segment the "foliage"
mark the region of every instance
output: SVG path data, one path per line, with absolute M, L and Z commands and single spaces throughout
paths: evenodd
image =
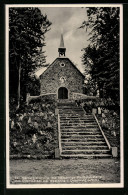
M 82 58 L 83 63 L 85 66 L 85 70 L 86 74 L 91 74 L 91 80 L 97 85 L 99 90 L 100 90 L 100 96 L 102 97 L 106 97 L 104 96 L 110 97 L 115 100 L 119 100 L 119 8 L 115 7 L 99 7 L 97 8 L 89 8 L 87 9 L 87 13 L 88 21 L 83 22 L 81 27 L 79 28 L 84 28 L 89 29 L 89 34 L 90 38 L 89 39 L 90 43 L 89 43 L 88 47 L 83 49 L 84 52 Z
M 51 101 L 50 99 L 45 99 L 41 98 L 36 101 L 32 102 L 28 105 L 22 104 L 18 110 L 10 116 L 10 154 L 13 155 L 20 156 L 21 158 L 25 155 L 30 155 L 31 157 L 40 158 L 48 157 L 50 157 L 54 156 L 55 148 L 58 147 L 57 134 L 57 119 L 55 115 L 55 101 Z M 34 141 L 34 137 L 35 135 L 35 139 Z
M 119 116 L 120 112 L 120 109 L 119 102 L 117 102 L 113 100 L 110 98 L 98 98 L 98 97 L 95 99 L 90 99 L 92 98 L 88 99 L 85 99 L 79 100 L 79 104 L 81 104 L 81 105 L 85 110 L 87 113 L 92 113 L 92 108 L 97 108 L 99 107 L 106 110 L 107 109 L 111 111 L 116 112 Z
M 10 8 L 9 11 L 9 81 L 10 97 L 17 97 L 17 89 L 18 91 L 18 98 L 20 98 L 20 95 L 24 98 L 26 95 L 28 89 L 30 89 L 31 77 L 32 72 L 37 68 L 43 66 L 46 62 L 44 53 L 43 49 L 45 45 L 45 33 L 51 28 L 49 28 L 51 24 L 47 18 L 47 16 L 42 15 L 41 11 L 37 8 Z
M 102 129 L 106 136 L 112 148 L 113 147 L 118 147 L 118 153 L 120 149 L 120 123 L 119 116 L 118 114 L 114 115 L 115 112 L 114 112 L 110 110 L 108 110 L 108 113 L 105 113 L 105 118 L 103 118 L 97 114 L 97 117 L 100 124 L 102 128 Z M 106 110 L 102 110 L 102 113 L 106 112 L 104 111 Z

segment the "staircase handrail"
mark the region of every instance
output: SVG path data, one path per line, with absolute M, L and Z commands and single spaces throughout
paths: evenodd
M 111 146 L 108 140 L 103 131 L 97 118 L 95 114 L 93 113 L 92 113 L 96 121 L 101 132 L 106 142 L 109 149 L 111 149 Z M 84 106 L 81 106 L 83 110 L 85 115 L 86 115 L 86 113 L 83 107 Z
M 58 138 L 59 144 L 60 154 L 61 156 L 62 151 L 61 142 L 61 138 L 60 125 L 60 116 L 58 112 Z
M 97 118 L 95 114 L 93 112 L 93 115 L 96 121 L 101 132 L 107 144 L 109 149 L 111 149 L 110 143 L 109 142 L 103 131 Z

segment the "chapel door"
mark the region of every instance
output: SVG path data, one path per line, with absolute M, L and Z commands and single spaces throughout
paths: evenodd
M 58 94 L 58 99 L 68 99 L 68 92 L 67 88 L 63 87 L 61 87 L 60 89 L 59 87 Z

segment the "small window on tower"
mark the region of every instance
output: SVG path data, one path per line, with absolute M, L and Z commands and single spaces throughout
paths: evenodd
M 65 66 L 65 63 L 61 63 L 60 66 L 63 67 Z

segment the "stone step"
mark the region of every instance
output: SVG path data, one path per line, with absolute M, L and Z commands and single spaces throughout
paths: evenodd
M 74 118 L 78 119 L 76 118 L 80 119 L 81 118 L 86 119 L 86 118 L 83 113 L 78 113 L 80 114 L 76 113 L 62 113 L 64 114 L 59 113 L 59 116 L 63 118 L 70 119 L 76 119 Z M 91 118 L 92 119 L 94 120 L 94 118 Z M 88 118 L 87 117 L 87 119 L 88 119 Z M 89 119 L 90 119 L 90 118 L 89 118 Z
M 58 102 L 57 105 L 57 107 L 72 106 L 76 106 L 74 107 L 78 106 L 73 102 Z
M 94 125 L 82 124 L 60 124 L 60 128 L 78 128 L 83 127 L 87 129 L 88 128 L 94 128 L 92 129 L 97 128 L 98 128 L 98 125 Z
M 78 111 L 83 112 L 81 111 L 85 112 L 81 109 L 79 109 L 72 107 L 67 108 L 65 107 L 58 107 L 59 112 L 71 112 L 75 111 L 73 112 L 77 111 L 80 112 Z
M 72 123 L 80 123 L 84 124 L 86 123 L 89 124 L 87 123 L 93 124 L 91 123 L 96 124 L 98 123 L 94 120 L 81 120 L 77 119 L 71 120 L 67 119 L 69 120 L 65 119 L 67 120 L 63 119 L 65 120 L 61 119 L 60 122 L 61 123 L 67 124 L 67 123 L 71 124 Z
M 94 123 L 95 124 L 81 123 L 60 123 L 60 127 L 85 127 L 85 128 L 89 127 L 89 128 L 91 127 L 96 128 L 94 127 L 98 127 L 98 125 Z
M 70 116 L 68 116 L 60 115 L 60 119 L 69 120 L 74 120 L 72 119 L 76 120 L 74 119 L 81 120 L 94 120 L 93 116 L 92 118 L 83 116 L 84 117 L 79 117 L 74 115 Z
M 61 117 L 60 115 L 60 120 L 64 122 L 69 122 L 67 121 L 75 122 L 73 121 L 79 122 L 77 121 L 86 122 L 93 122 L 96 120 L 94 118 L 90 119 L 84 118 L 86 117 L 83 118 L 79 116 L 75 117 Z
M 79 115 L 78 117 L 79 114 L 74 114 L 70 113 L 70 114 L 63 113 L 59 113 L 60 117 L 65 118 L 70 118 L 68 119 L 72 118 L 70 119 L 75 118 L 79 118 Z M 84 114 L 80 117 L 81 118 L 85 119 L 86 118 Z M 89 118 L 91 117 L 86 117 Z
M 98 134 L 94 135 L 89 135 L 91 134 L 87 135 L 76 135 L 72 134 L 74 135 L 61 135 L 62 140 L 64 138 L 69 138 L 73 139 L 71 138 L 75 139 L 73 138 L 77 139 L 82 138 L 80 139 L 85 138 L 85 139 L 92 138 L 102 138 L 103 136 Z
M 109 154 L 78 154 L 80 155 L 76 154 L 71 154 L 69 155 L 65 154 L 61 154 L 61 157 L 64 158 L 76 158 L 74 159 L 80 158 L 89 159 L 102 158 L 110 158 L 113 157 Z
M 104 150 L 106 149 L 102 150 L 91 149 L 89 150 L 66 150 L 62 151 L 62 154 L 70 154 L 68 155 L 73 154 L 106 154 L 110 153 L 110 150 Z
M 92 137 L 91 138 L 87 137 L 85 139 L 85 136 L 83 140 L 83 138 L 77 138 L 79 137 L 75 138 L 68 138 L 70 139 L 66 138 L 61 138 L 61 142 L 71 142 L 72 141 L 77 143 L 78 141 L 78 143 L 83 142 L 88 142 L 92 141 L 95 142 L 104 141 L 104 138 L 100 137 L 102 138 L 98 138 Z
M 67 132 L 72 133 L 84 133 L 88 132 L 91 133 L 96 132 L 101 134 L 101 130 L 100 132 L 99 128 L 87 128 L 81 127 L 77 128 L 77 127 L 72 128 L 68 128 L 64 127 L 65 128 L 61 128 L 60 131 L 60 132 L 69 133 Z
M 73 128 L 78 128 L 82 127 L 86 129 L 89 128 L 87 129 L 93 128 L 91 129 L 96 129 L 99 127 L 96 125 L 92 125 L 78 124 L 74 124 L 70 125 L 66 124 L 67 125 L 60 124 L 60 128 L 65 128 L 63 129 L 68 128 L 70 128 L 75 129 Z
M 61 130 L 68 130 L 66 129 L 73 130 L 79 130 L 80 129 L 85 131 L 89 130 L 89 131 L 93 130 L 94 131 L 99 129 L 99 127 L 98 126 L 94 127 L 92 125 L 92 127 L 84 125 L 78 125 L 74 126 L 76 125 L 73 125 L 69 126 L 71 125 L 65 126 L 67 125 L 61 125 Z
M 71 128 L 72 126 L 77 128 L 82 127 L 82 128 L 87 127 L 85 128 L 89 127 L 89 129 L 92 128 L 92 129 L 96 128 L 100 128 L 98 126 L 98 124 L 94 123 L 82 123 L 78 122 L 80 123 L 60 123 L 61 127 L 64 128 L 62 127 L 67 127 Z
M 97 126 L 99 125 L 95 122 L 83 122 L 79 121 L 75 122 L 77 121 L 72 122 L 70 121 L 66 121 L 66 122 L 61 120 L 60 123 L 63 127 L 64 124 L 65 126 L 68 125 L 74 125 L 72 126 L 76 125 L 74 126 L 78 125 L 91 126 Z
M 65 150 L 70 150 L 74 149 L 72 150 L 76 149 L 80 150 L 79 149 L 81 150 L 86 149 L 84 150 L 89 149 L 96 149 L 97 150 L 108 149 L 108 147 L 106 146 L 96 146 L 98 145 L 90 146 L 80 146 L 74 145 L 76 146 L 66 146 L 62 147 L 63 152 Z
M 85 135 L 97 135 L 102 134 L 98 131 L 99 132 L 95 131 L 97 132 L 61 132 L 61 135 L 64 136 L 71 135 L 69 136 L 73 136 L 82 135 L 80 136 Z
M 57 105 L 58 106 L 62 107 L 65 106 L 75 106 L 76 108 L 76 104 L 75 103 L 70 101 L 71 102 L 62 101 L 64 102 L 60 101 L 62 102 L 58 102 Z
M 88 118 L 93 117 L 94 118 L 93 114 L 89 115 L 88 115 L 81 111 L 81 114 L 82 112 L 84 116 Z M 66 113 L 67 112 L 63 112 L 62 110 L 61 115 L 62 115 Z M 72 110 L 71 112 L 71 109 L 69 113 L 72 113 L 73 116 Z M 76 112 L 75 113 L 76 115 Z M 78 112 L 78 114 L 79 114 L 79 113 Z
M 94 130 L 92 131 L 88 130 L 84 130 L 80 131 L 76 129 L 75 131 L 71 130 L 73 131 L 68 131 L 67 129 L 63 129 L 62 131 L 61 129 L 61 134 L 65 135 L 63 134 L 68 135 L 75 135 L 76 133 L 76 137 L 78 134 L 78 137 L 80 133 L 80 135 L 84 134 L 87 135 L 85 134 L 90 135 L 94 135 L 95 134 L 103 136 L 102 135 L 100 131 L 101 130 Z
M 74 122 L 67 123 L 60 121 L 60 124 L 63 125 L 70 125 L 68 126 L 72 125 L 76 125 L 74 126 L 78 125 L 83 124 L 81 125 L 90 126 L 98 126 L 98 124 L 96 122 L 94 123 L 95 122 L 91 123 L 80 123 L 82 122 L 77 123 L 79 122 L 75 123 L 76 122 L 72 123 Z
M 60 122 L 87 122 L 87 123 L 91 122 L 89 123 L 96 122 L 94 119 L 89 120 L 87 119 L 81 120 L 79 117 L 75 118 L 61 118 L 60 116 Z
M 64 107 L 58 107 L 59 111 L 65 111 L 63 110 L 72 111 L 84 111 L 80 108 L 71 106 L 72 107 L 68 107 L 66 106 Z
M 60 119 L 64 121 L 86 121 L 84 122 L 88 121 L 86 122 L 95 121 L 95 119 L 93 118 L 90 119 L 89 117 L 89 119 L 84 117 L 85 118 L 79 117 L 81 116 L 77 117 L 61 117 L 60 115 Z
M 96 128 L 92 128 L 78 127 L 80 128 L 76 127 L 72 128 L 73 127 L 61 127 L 61 130 L 59 131 L 64 132 L 62 131 L 69 132 L 80 132 L 78 131 L 83 132 L 89 131 L 92 132 L 99 131 L 100 133 L 100 131 L 98 127 Z
M 73 111 L 77 110 L 80 111 L 84 111 L 80 108 L 79 108 L 72 106 L 67 107 L 69 106 L 58 106 L 56 107 L 60 110 L 58 111 L 69 111 L 69 110 Z
M 64 119 L 62 118 L 71 119 L 75 119 L 84 118 L 85 120 L 85 118 L 84 114 L 59 114 L 60 118 Z
M 77 113 L 73 112 L 67 113 L 66 112 L 60 113 L 59 111 L 59 115 L 63 117 L 81 117 L 85 118 L 85 117 L 84 113 L 80 113 L 76 112 Z M 89 118 L 89 117 L 88 116 L 88 118 Z
M 64 108 L 62 109 L 58 108 L 60 114 L 61 113 L 66 113 L 79 112 L 83 112 L 84 114 L 84 111 L 80 109 L 76 109 L 70 108 L 66 109 L 68 108 Z
M 89 145 L 96 146 L 106 146 L 106 145 L 105 141 L 101 141 L 97 142 L 93 141 L 86 142 L 88 141 L 84 142 L 86 141 L 82 142 L 76 142 L 72 141 L 64 142 L 62 140 L 61 145 L 64 146 L 81 146 L 79 147 L 84 146 L 91 146 Z
M 62 122 L 61 120 L 60 125 L 63 126 L 86 126 L 84 127 L 90 126 L 94 127 L 98 126 L 96 122 L 90 122 L 92 123 L 88 122 L 89 123 L 81 122 Z
M 87 123 L 96 123 L 97 124 L 95 120 L 93 119 L 89 120 L 91 119 L 87 120 L 89 119 L 61 119 L 60 123 L 61 122 L 66 123 L 66 122 L 73 123 L 77 122 L 76 123 L 78 122 Z
M 73 110 L 65 111 L 67 110 L 63 111 L 65 110 L 61 111 L 59 109 L 59 114 L 84 114 L 84 112 L 82 111 L 75 110 L 74 112 Z
M 76 109 L 78 108 L 75 109 L 71 107 L 69 108 L 58 108 L 59 112 L 63 113 L 66 112 L 85 112 L 81 109 Z
M 63 115 L 68 114 L 74 115 L 78 114 L 82 114 L 85 115 L 84 112 L 79 110 L 79 111 L 76 110 L 74 111 L 70 109 L 69 111 L 65 110 L 61 111 L 59 109 L 59 114 Z
M 80 116 L 78 115 L 85 117 L 85 115 L 82 111 L 81 113 L 75 112 L 72 113 L 72 112 L 69 113 L 63 112 L 58 114 L 61 116 L 65 116 L 63 117 L 68 116 L 72 117 L 75 116 Z M 89 118 L 89 117 L 88 116 L 88 118 Z
M 96 133 L 101 135 L 101 132 L 100 131 L 96 132 L 98 131 L 94 132 L 96 131 L 91 132 L 93 131 L 89 132 L 91 131 L 84 132 L 86 131 L 75 131 L 73 132 L 61 131 L 61 134 L 64 134 L 62 135 L 67 134 L 65 135 L 70 135 L 75 134 L 73 135 L 77 134 L 75 135 L 87 134 L 91 134 Z
M 84 113 L 84 116 L 87 117 L 93 117 L 93 114 L 85 114 L 86 113 L 83 111 L 80 112 Z M 73 110 L 69 109 L 71 113 Z M 61 114 L 63 114 L 65 112 L 63 111 Z M 65 111 L 66 113 L 66 110 Z M 68 111 L 68 110 L 67 109 L 67 111 Z
M 81 134 L 79 135 L 86 134 L 101 134 L 100 130 L 98 131 L 89 131 L 77 130 L 75 131 L 71 130 L 73 131 L 65 130 L 61 130 L 61 134 L 71 135 L 74 134 L 78 135 Z

